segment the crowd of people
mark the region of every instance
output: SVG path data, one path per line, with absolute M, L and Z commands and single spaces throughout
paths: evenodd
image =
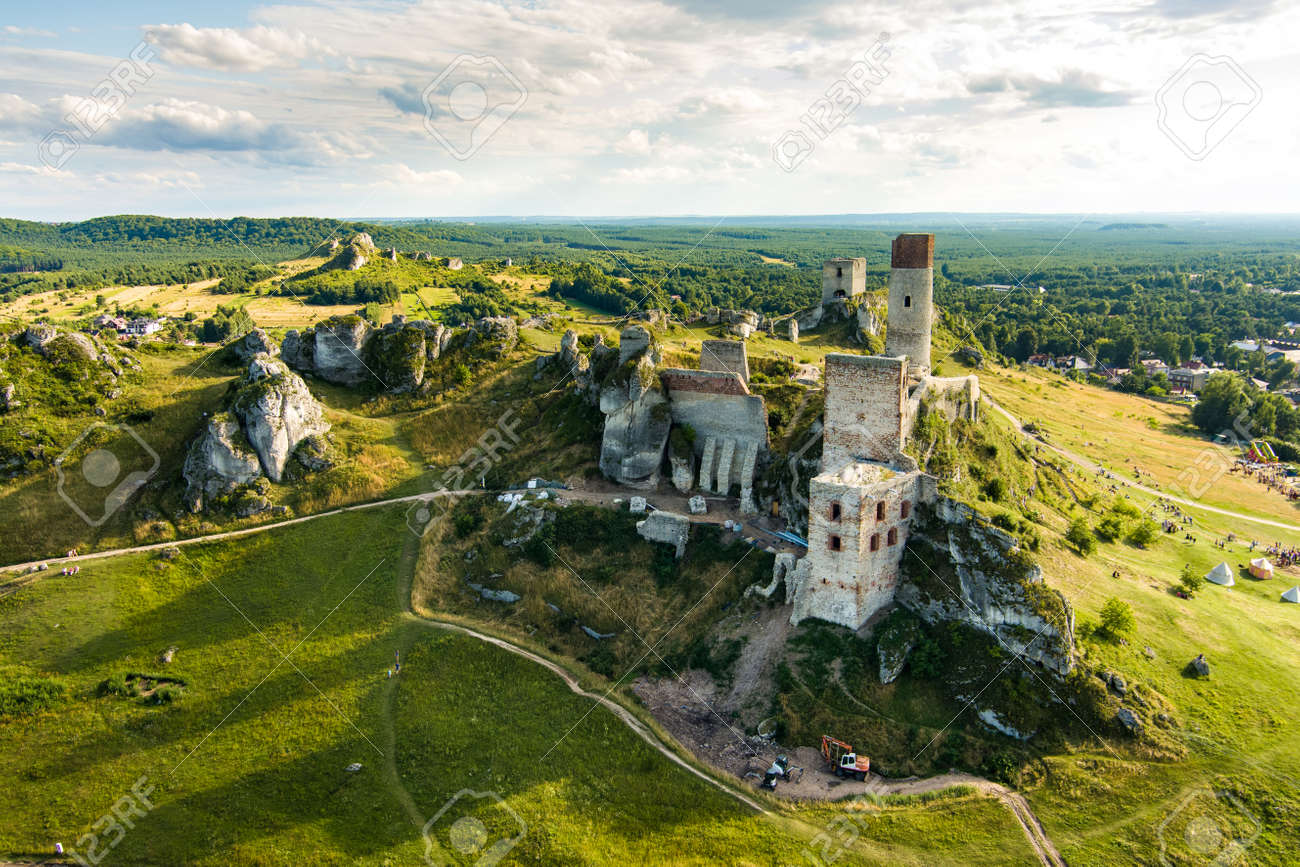
M 1256 463 L 1242 459 L 1231 468 L 1230 472 L 1240 472 L 1245 476 L 1254 478 L 1268 489 L 1276 491 L 1293 501 L 1300 499 L 1300 492 L 1297 488 L 1294 477 L 1288 475 L 1285 465 L 1273 463 Z

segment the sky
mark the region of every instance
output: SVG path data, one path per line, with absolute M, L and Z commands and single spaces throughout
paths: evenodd
M 1151 2 L 779 2 L 775 0 L 544 0 L 285 3 L 99 3 L 52 1 L 8 6 L 0 24 L 0 217 L 66 221 L 119 212 L 208 217 L 310 215 L 352 217 L 580 216 L 814 214 L 946 211 L 1080 213 L 1296 213 L 1296 142 L 1300 140 L 1300 4 L 1262 0 L 1155 0 Z

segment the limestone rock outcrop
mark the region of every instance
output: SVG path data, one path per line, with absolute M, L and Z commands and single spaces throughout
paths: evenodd
M 907 558 L 908 574 L 897 590 L 897 601 L 929 623 L 959 621 L 997 638 L 1005 649 L 1064 677 L 1074 668 L 1074 614 L 1061 592 L 1044 584 L 1041 568 L 1032 562 L 1013 537 L 980 521 L 973 508 L 939 497 L 932 512 L 913 535 L 916 544 L 909 546 L 918 556 Z
M 231 414 L 222 412 L 212 416 L 204 429 L 189 448 L 183 468 L 183 475 L 187 483 L 185 499 L 191 511 L 200 511 L 215 498 L 232 492 L 239 486 L 249 484 L 261 475 L 261 466 L 257 454 L 252 450 L 237 421 Z
M 264 354 L 277 357 L 281 351 L 280 345 L 261 328 L 255 328 L 242 337 L 232 342 L 231 347 L 236 358 L 241 361 L 246 362 L 258 355 Z
M 653 362 L 644 348 L 642 354 L 620 365 L 600 390 L 599 408 L 606 416 L 600 456 L 600 468 L 606 476 L 621 483 L 640 488 L 652 488 L 657 485 L 665 448 L 672 423 L 668 401 L 658 380 Z
M 314 372 L 323 379 L 338 384 L 352 386 L 359 385 L 373 378 L 363 360 L 364 347 L 371 330 L 367 321 L 358 315 L 334 316 L 314 328 L 312 352 Z
M 299 443 L 310 437 L 326 433 L 330 428 L 320 405 L 310 393 L 301 377 L 292 371 L 280 360 L 262 354 L 250 362 L 244 384 L 234 399 L 231 410 L 237 418 L 267 477 L 274 482 L 280 482 L 287 461 Z

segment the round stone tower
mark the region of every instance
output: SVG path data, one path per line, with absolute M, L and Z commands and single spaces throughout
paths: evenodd
M 904 233 L 894 239 L 891 252 L 891 272 L 888 291 L 888 322 L 886 336 L 885 355 L 890 357 L 907 356 L 909 377 L 924 376 L 930 369 L 930 348 L 933 311 L 933 260 L 934 234 Z

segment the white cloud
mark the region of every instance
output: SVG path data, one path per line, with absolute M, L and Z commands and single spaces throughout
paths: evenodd
M 177 64 L 220 70 L 257 71 L 275 67 L 295 67 L 304 61 L 333 53 L 325 44 L 301 32 L 261 26 L 240 30 L 228 28 L 197 28 L 187 23 L 154 25 L 145 28 L 146 39 L 157 45 L 164 60 Z
M 35 28 L 26 28 L 13 25 L 5 25 L 0 31 L 10 36 L 50 38 L 55 38 L 56 34 L 51 31 Z
M 905 8 L 880 0 L 744 4 L 734 0 L 424 0 L 330 0 L 324 7 L 287 0 L 204 22 L 211 24 L 138 22 L 166 64 L 76 156 L 76 170 L 119 186 L 135 173 L 156 176 L 164 159 L 206 183 L 205 198 L 229 197 L 236 211 L 334 212 L 361 205 L 336 199 L 340 185 L 376 191 L 362 198 L 369 213 L 422 214 L 440 205 L 459 213 L 581 212 L 590 213 L 874 210 L 1067 209 L 1089 201 L 1109 209 L 1173 207 L 1292 208 L 1276 178 L 1290 162 L 1283 152 L 1300 131 L 1284 97 L 1300 84 L 1293 34 L 1300 26 L 1300 6 L 1248 0 L 1249 16 L 1227 0 L 1109 0 L 1102 9 L 1052 0 L 979 3 L 918 0 Z M 77 49 L 0 39 L 0 161 L 15 167 L 33 162 L 33 146 L 122 59 L 121 39 L 78 35 Z M 1196 50 L 1230 55 L 1259 80 L 1267 98 L 1210 159 L 1191 167 L 1155 125 L 1154 92 Z M 466 164 L 453 161 L 425 131 L 422 91 L 461 55 L 494 57 L 529 91 L 525 103 Z M 887 31 L 886 78 L 838 116 L 827 93 Z M 806 131 L 817 150 L 795 174 L 787 176 L 772 163 L 771 146 L 788 128 Z M 140 179 L 140 210 L 170 202 L 167 178 Z M 88 190 L 105 211 L 122 205 Z

